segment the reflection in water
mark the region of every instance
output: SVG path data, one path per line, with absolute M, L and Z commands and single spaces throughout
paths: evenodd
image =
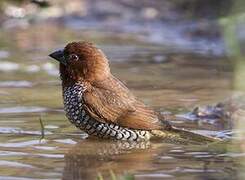
M 135 142 L 131 143 L 127 142 L 121 142 L 99 141 L 95 141 L 86 140 L 79 143 L 75 146 L 66 154 L 65 159 L 65 167 L 63 175 L 63 179 L 68 179 L 72 180 L 79 179 L 95 179 L 98 175 L 98 173 L 102 173 L 103 175 L 108 176 L 109 171 L 112 170 L 117 173 L 121 174 L 126 171 L 150 169 L 152 169 L 151 163 L 153 156 L 157 153 L 158 149 L 151 147 L 150 142 L 143 142 L 139 143 Z
M 222 179 L 224 176 L 232 179 L 237 177 L 237 170 L 230 167 L 236 167 L 232 158 L 227 155 L 217 156 L 217 152 L 209 152 L 206 146 L 201 147 L 199 146 L 178 146 L 170 144 L 166 144 L 159 142 L 146 142 L 138 143 L 98 141 L 88 139 L 80 142 L 70 149 L 68 153 L 65 156 L 65 166 L 62 179 L 67 180 L 90 179 L 94 179 L 100 175 L 106 179 L 110 177 L 112 172 L 119 177 L 129 173 L 133 173 L 133 177 L 137 179 L 160 178 L 170 178 L 191 179 L 195 178 L 202 179 Z

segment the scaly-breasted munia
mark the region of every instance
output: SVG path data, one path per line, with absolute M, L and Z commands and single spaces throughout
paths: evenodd
M 133 141 L 141 141 L 148 140 L 153 137 L 159 137 L 169 142 L 174 142 L 187 143 L 192 142 L 199 143 L 200 141 L 207 142 L 211 142 L 215 139 L 172 127 L 166 120 L 160 120 L 157 114 L 134 96 L 124 84 L 111 74 L 107 58 L 103 52 L 91 43 L 87 42 L 71 42 L 62 50 L 56 51 L 49 55 L 60 62 L 60 77 L 62 81 L 63 98 L 66 115 L 71 122 L 73 124 L 90 135 L 109 139 Z

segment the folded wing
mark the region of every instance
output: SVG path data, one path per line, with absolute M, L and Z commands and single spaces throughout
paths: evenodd
M 107 79 L 92 85 L 85 93 L 83 97 L 84 104 L 86 109 L 92 117 L 101 122 L 113 123 L 125 127 L 135 129 L 149 130 L 156 129 L 162 129 L 163 125 L 161 121 L 159 121 L 158 117 L 154 111 L 146 106 L 141 102 L 137 100 L 123 84 L 123 83 L 114 77 L 112 76 Z

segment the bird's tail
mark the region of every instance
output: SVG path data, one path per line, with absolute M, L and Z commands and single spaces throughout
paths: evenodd
M 158 139 L 164 140 L 164 142 L 179 144 L 195 144 L 199 145 L 202 144 L 206 144 L 214 142 L 218 142 L 221 141 L 220 139 L 206 136 L 192 132 L 185 130 L 172 127 L 171 129 L 167 130 L 152 130 L 151 133 L 153 136 L 154 137 Z

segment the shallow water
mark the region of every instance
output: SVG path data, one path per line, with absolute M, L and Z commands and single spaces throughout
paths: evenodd
M 21 28 L 13 30 L 2 30 L 1 34 L 0 79 L 0 179 L 12 180 L 33 179 L 94 179 L 99 176 L 107 179 L 112 176 L 141 179 L 243 179 L 242 169 L 245 155 L 242 149 L 244 145 L 240 142 L 226 145 L 194 146 L 184 146 L 159 142 L 151 142 L 136 144 L 131 144 L 124 142 L 113 142 L 87 139 L 86 134 L 78 130 L 69 123 L 65 117 L 62 106 L 61 89 L 58 74 L 57 64 L 46 56 L 55 49 L 61 47 L 69 41 L 91 38 L 105 51 L 110 60 L 112 72 L 123 81 L 142 100 L 157 111 L 163 114 L 176 114 L 190 112 L 195 106 L 213 104 L 223 101 L 237 93 L 233 88 L 233 68 L 228 58 L 207 56 L 197 53 L 180 53 L 174 48 L 144 43 L 126 36 L 109 36 L 102 33 L 73 31 L 59 26 L 47 24 L 45 29 L 37 25 L 30 28 Z M 211 124 L 207 122 L 186 121 L 179 119 L 173 121 L 174 125 L 208 134 L 216 134 L 225 130 L 229 129 L 227 122 L 219 121 Z M 44 132 L 42 133 L 40 118 L 44 126 Z

